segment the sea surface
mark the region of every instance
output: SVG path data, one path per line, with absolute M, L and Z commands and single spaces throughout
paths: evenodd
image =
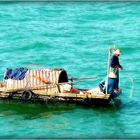
M 53 105 L 43 105 L 41 104 L 13 102 L 0 101 L 0 138 L 140 138 L 140 74 L 139 76 L 140 68 L 140 2 L 0 2 L 0 79 L 3 80 L 3 74 L 6 68 L 28 67 L 30 69 L 38 67 L 39 68 L 64 68 L 67 72 L 69 77 L 84 77 L 97 76 L 97 80 L 83 81 L 78 83 L 74 86 L 90 89 L 97 86 L 100 81 L 106 77 L 107 70 L 108 48 L 111 48 L 115 44 L 121 51 L 120 62 L 123 66 L 124 70 L 120 72 L 120 87 L 123 92 L 119 98 L 119 104 L 113 103 L 107 107 L 93 107 L 89 108 L 71 104 Z

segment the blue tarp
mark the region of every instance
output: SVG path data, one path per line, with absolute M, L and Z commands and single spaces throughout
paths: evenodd
M 4 79 L 9 79 L 20 80 L 24 79 L 25 75 L 28 70 L 27 68 L 21 67 L 22 68 L 17 68 L 13 70 L 14 69 L 11 69 L 7 68 L 7 70 L 5 74 Z

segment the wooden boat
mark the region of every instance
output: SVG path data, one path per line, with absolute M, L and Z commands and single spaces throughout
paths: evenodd
M 111 94 L 107 93 L 107 88 L 105 93 L 98 87 L 88 90 L 90 89 L 81 89 L 79 88 L 77 89 L 73 87 L 74 81 L 73 83 L 74 78 L 69 79 L 66 70 L 62 69 L 48 69 L 46 68 L 42 69 L 36 69 L 30 70 L 29 68 L 22 79 L 13 79 L 13 77 L 7 78 L 7 70 L 5 73 L 3 82 L 0 82 L 0 98 L 21 99 L 19 100 L 28 101 L 35 101 L 42 100 L 46 102 L 56 101 L 63 102 L 76 102 L 74 103 L 83 102 L 91 105 L 98 102 L 110 103 L 108 102 L 112 99 Z M 107 83 L 108 85 L 108 81 L 107 79 Z M 109 65 L 109 60 L 108 63 Z
M 111 99 L 111 95 L 107 93 L 103 93 L 100 89 L 99 87 L 94 88 L 90 90 L 84 89 L 77 89 L 73 87 L 74 82 L 70 82 L 72 81 L 68 78 L 67 72 L 63 69 L 35 69 L 33 70 L 28 70 L 25 75 L 25 76 L 22 80 L 8 79 L 4 79 L 4 81 L 0 83 L 0 97 L 2 98 L 19 99 L 25 101 L 36 101 L 41 99 L 42 100 L 48 102 L 53 100 L 63 102 L 84 102 L 88 104 L 93 104 L 98 101 L 103 102 L 109 103 L 110 99 Z

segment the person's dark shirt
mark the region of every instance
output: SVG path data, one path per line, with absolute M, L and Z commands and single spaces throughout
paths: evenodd
M 117 67 L 122 68 L 122 67 L 119 62 L 119 58 L 117 56 L 113 55 L 110 61 L 110 66 L 113 68 Z

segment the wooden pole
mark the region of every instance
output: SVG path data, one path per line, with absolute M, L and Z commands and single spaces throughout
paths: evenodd
M 89 77 L 77 78 L 71 78 L 67 80 L 78 80 L 76 81 L 88 80 L 97 79 L 97 77 L 95 76 L 93 77 Z
M 108 86 L 109 74 L 110 61 L 110 47 L 108 50 L 108 58 L 107 71 L 107 75 L 106 88 L 106 96 L 108 92 Z

